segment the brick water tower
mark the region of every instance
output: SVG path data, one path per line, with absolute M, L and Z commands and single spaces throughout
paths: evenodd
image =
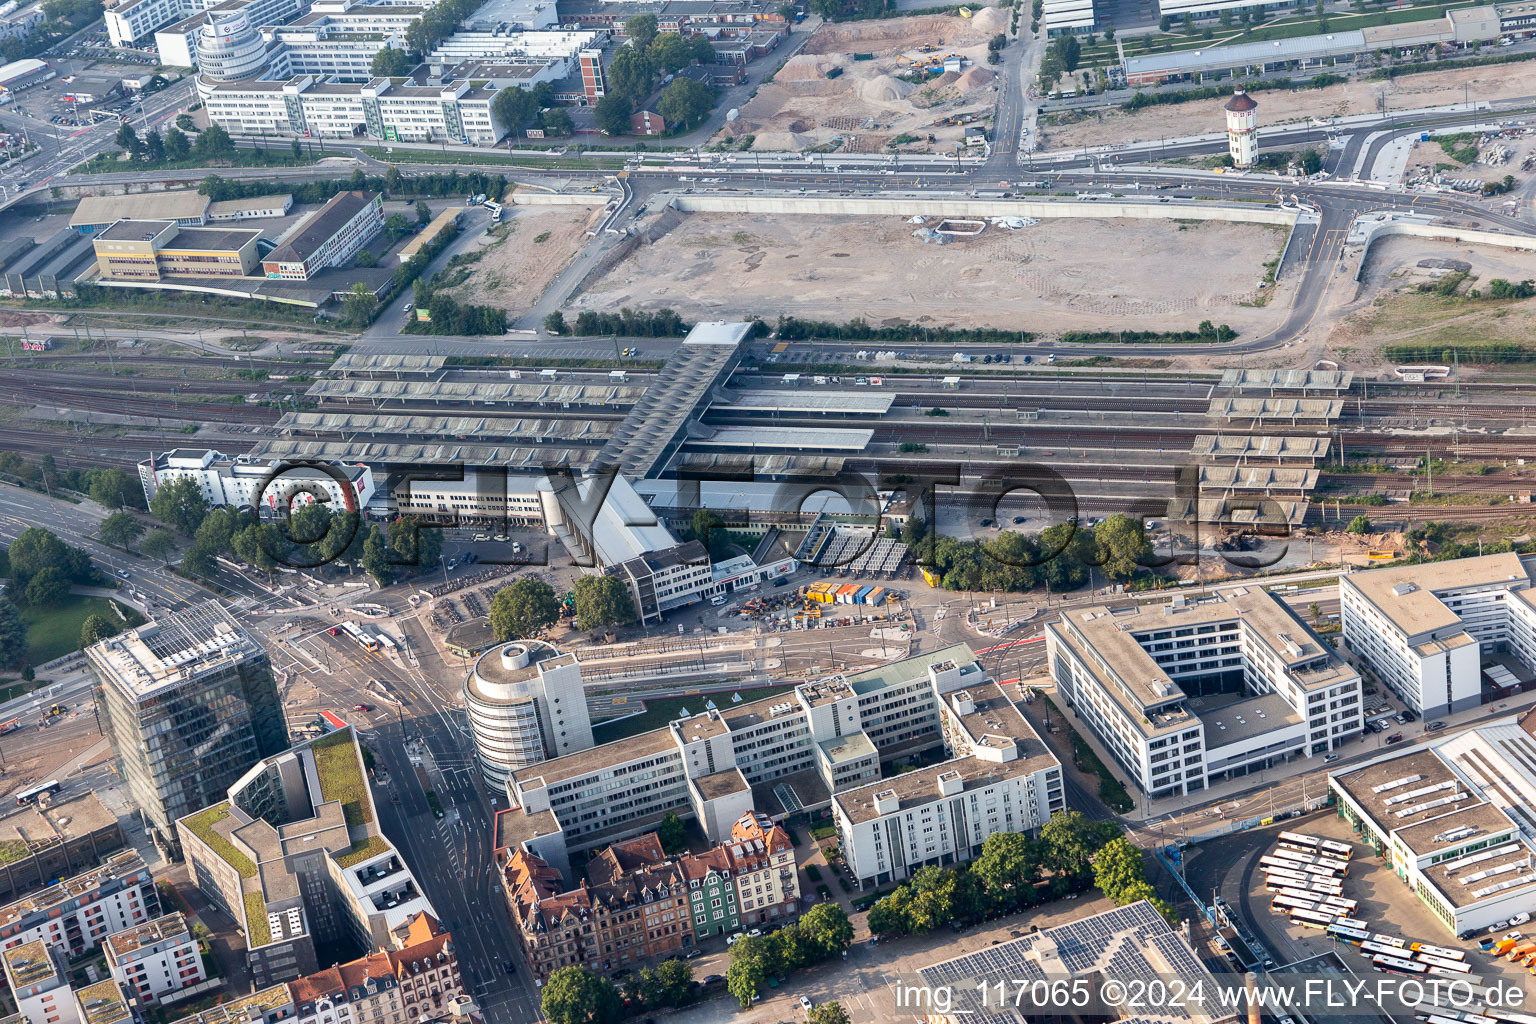
M 1257 102 L 1242 89 L 1237 89 L 1232 97 L 1225 105 L 1225 113 L 1230 156 L 1235 167 L 1243 168 L 1250 167 L 1255 163 L 1257 155 L 1256 113 Z

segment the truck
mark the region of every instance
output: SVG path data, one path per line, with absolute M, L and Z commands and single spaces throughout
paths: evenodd
M 17 730 L 21 727 L 21 719 L 18 717 L 7 721 L 0 723 L 0 735 L 4 735 Z

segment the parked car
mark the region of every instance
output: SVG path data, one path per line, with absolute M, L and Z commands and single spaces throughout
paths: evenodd
M 1510 918 L 1508 923 L 1512 926 L 1516 926 L 1528 923 L 1531 919 L 1531 914 L 1527 912 L 1521 912 Z
M 1403 741 L 1404 737 L 1402 733 L 1394 733 L 1386 738 L 1386 743 L 1390 745 Z
M 802 1010 L 808 1013 L 812 1010 L 814 1003 L 806 996 L 802 994 L 799 998 L 799 1002 Z
M 1443 721 L 1438 721 L 1427 724 L 1425 728 L 1426 732 L 1430 732 L 1437 731 L 1444 728 L 1446 723 Z
M 1331 763 L 1340 759 L 1340 755 L 1336 753 L 1331 753 L 1324 756 L 1324 763 Z

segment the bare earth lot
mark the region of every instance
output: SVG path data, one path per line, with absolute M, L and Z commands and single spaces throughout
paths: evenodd
M 467 281 L 449 291 L 464 302 L 490 305 L 518 313 L 532 306 L 554 278 L 586 241 L 585 230 L 602 215 L 602 206 L 563 206 L 543 207 L 509 206 L 504 207 L 511 220 L 506 221 L 499 237 L 488 235 L 482 249 L 484 256 L 474 265 Z
M 1418 293 L 1417 285 L 1442 281 L 1447 275 L 1464 271 L 1473 279 L 1461 288 L 1484 287 L 1495 278 L 1517 281 L 1536 278 L 1536 255 L 1482 246 L 1405 237 L 1384 239 L 1372 247 L 1362 297 L 1327 334 L 1327 345 L 1344 364 L 1363 370 L 1390 372 L 1391 363 L 1379 354 L 1384 345 L 1404 343 L 1425 344 L 1433 351 L 1468 342 L 1508 342 L 1527 344 L 1536 331 L 1536 299 L 1519 301 L 1492 301 Z
M 1246 335 L 1272 328 L 1291 298 L 1283 285 L 1266 308 L 1241 304 L 1255 300 L 1266 262 L 1276 258 L 1285 239 L 1282 230 L 1258 225 L 1117 220 L 1051 220 L 1013 231 L 990 225 L 981 235 L 940 247 L 912 236 L 917 227 L 900 217 L 803 217 L 737 214 L 687 215 L 678 227 L 639 249 L 575 301 L 575 309 L 673 308 L 685 316 L 758 316 L 771 320 L 779 314 L 838 320 L 862 317 L 874 322 L 898 321 L 1021 329 L 1045 333 L 1077 329 L 1193 329 L 1203 319 L 1229 324 Z
M 1261 137 L 1264 126 L 1307 119 L 1372 113 L 1379 110 L 1378 98 L 1383 96 L 1388 110 L 1393 111 L 1464 103 L 1467 91 L 1479 101 L 1529 96 L 1536 92 L 1536 68 L 1532 61 L 1487 67 L 1408 75 L 1392 81 L 1351 82 L 1320 89 L 1305 89 L 1289 92 L 1277 90 L 1255 93 Z M 1222 98 L 1161 107 L 1149 107 L 1130 115 L 1117 111 L 1088 115 L 1084 121 L 1064 126 L 1042 126 L 1041 148 L 1049 150 L 1152 140 L 1221 131 L 1223 123 Z
M 936 126 L 932 122 L 957 115 L 968 119 L 989 115 L 995 100 L 995 73 L 986 64 L 986 40 L 1007 27 L 1008 17 L 998 8 L 980 8 L 971 20 L 954 15 L 936 15 L 820 27 L 802 49 L 740 108 L 740 117 L 722 130 L 722 137 L 754 136 L 753 149 L 780 150 L 828 146 L 842 152 L 884 152 L 888 141 L 900 135 L 916 136 L 922 141 L 907 144 L 907 151 L 948 150 L 963 135 L 960 126 Z M 971 62 L 961 71 L 935 76 L 920 84 L 895 77 L 910 71 L 909 61 L 954 54 Z M 873 54 L 873 60 L 854 61 L 853 53 Z M 935 135 L 935 144 L 926 143 L 928 133 Z

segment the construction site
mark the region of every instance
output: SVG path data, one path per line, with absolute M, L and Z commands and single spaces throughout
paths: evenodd
M 965 145 L 965 126 L 989 124 L 996 97 L 996 73 L 986 65 L 988 39 L 1007 28 L 1008 16 L 999 8 L 981 8 L 968 18 L 953 14 L 819 27 L 802 49 L 761 86 L 717 138 L 738 140 L 751 135 L 753 149 L 861 153 L 901 151 L 947 153 Z
M 940 218 L 723 214 L 685 214 L 666 209 L 643 227 L 644 243 L 601 278 L 588 284 L 571 309 L 674 308 L 686 317 L 727 315 L 746 308 L 767 319 L 782 315 L 840 320 L 858 316 L 878 324 L 894 317 L 921 323 L 985 326 L 1050 334 L 1073 330 L 1136 329 L 1153 317 L 1167 329 L 1193 329 L 1201 320 L 1226 323 L 1244 335 L 1273 327 L 1289 299 L 1289 281 L 1267 286 L 1265 276 L 1285 245 L 1286 229 L 1270 225 L 1162 220 L 993 218 L 985 221 Z

